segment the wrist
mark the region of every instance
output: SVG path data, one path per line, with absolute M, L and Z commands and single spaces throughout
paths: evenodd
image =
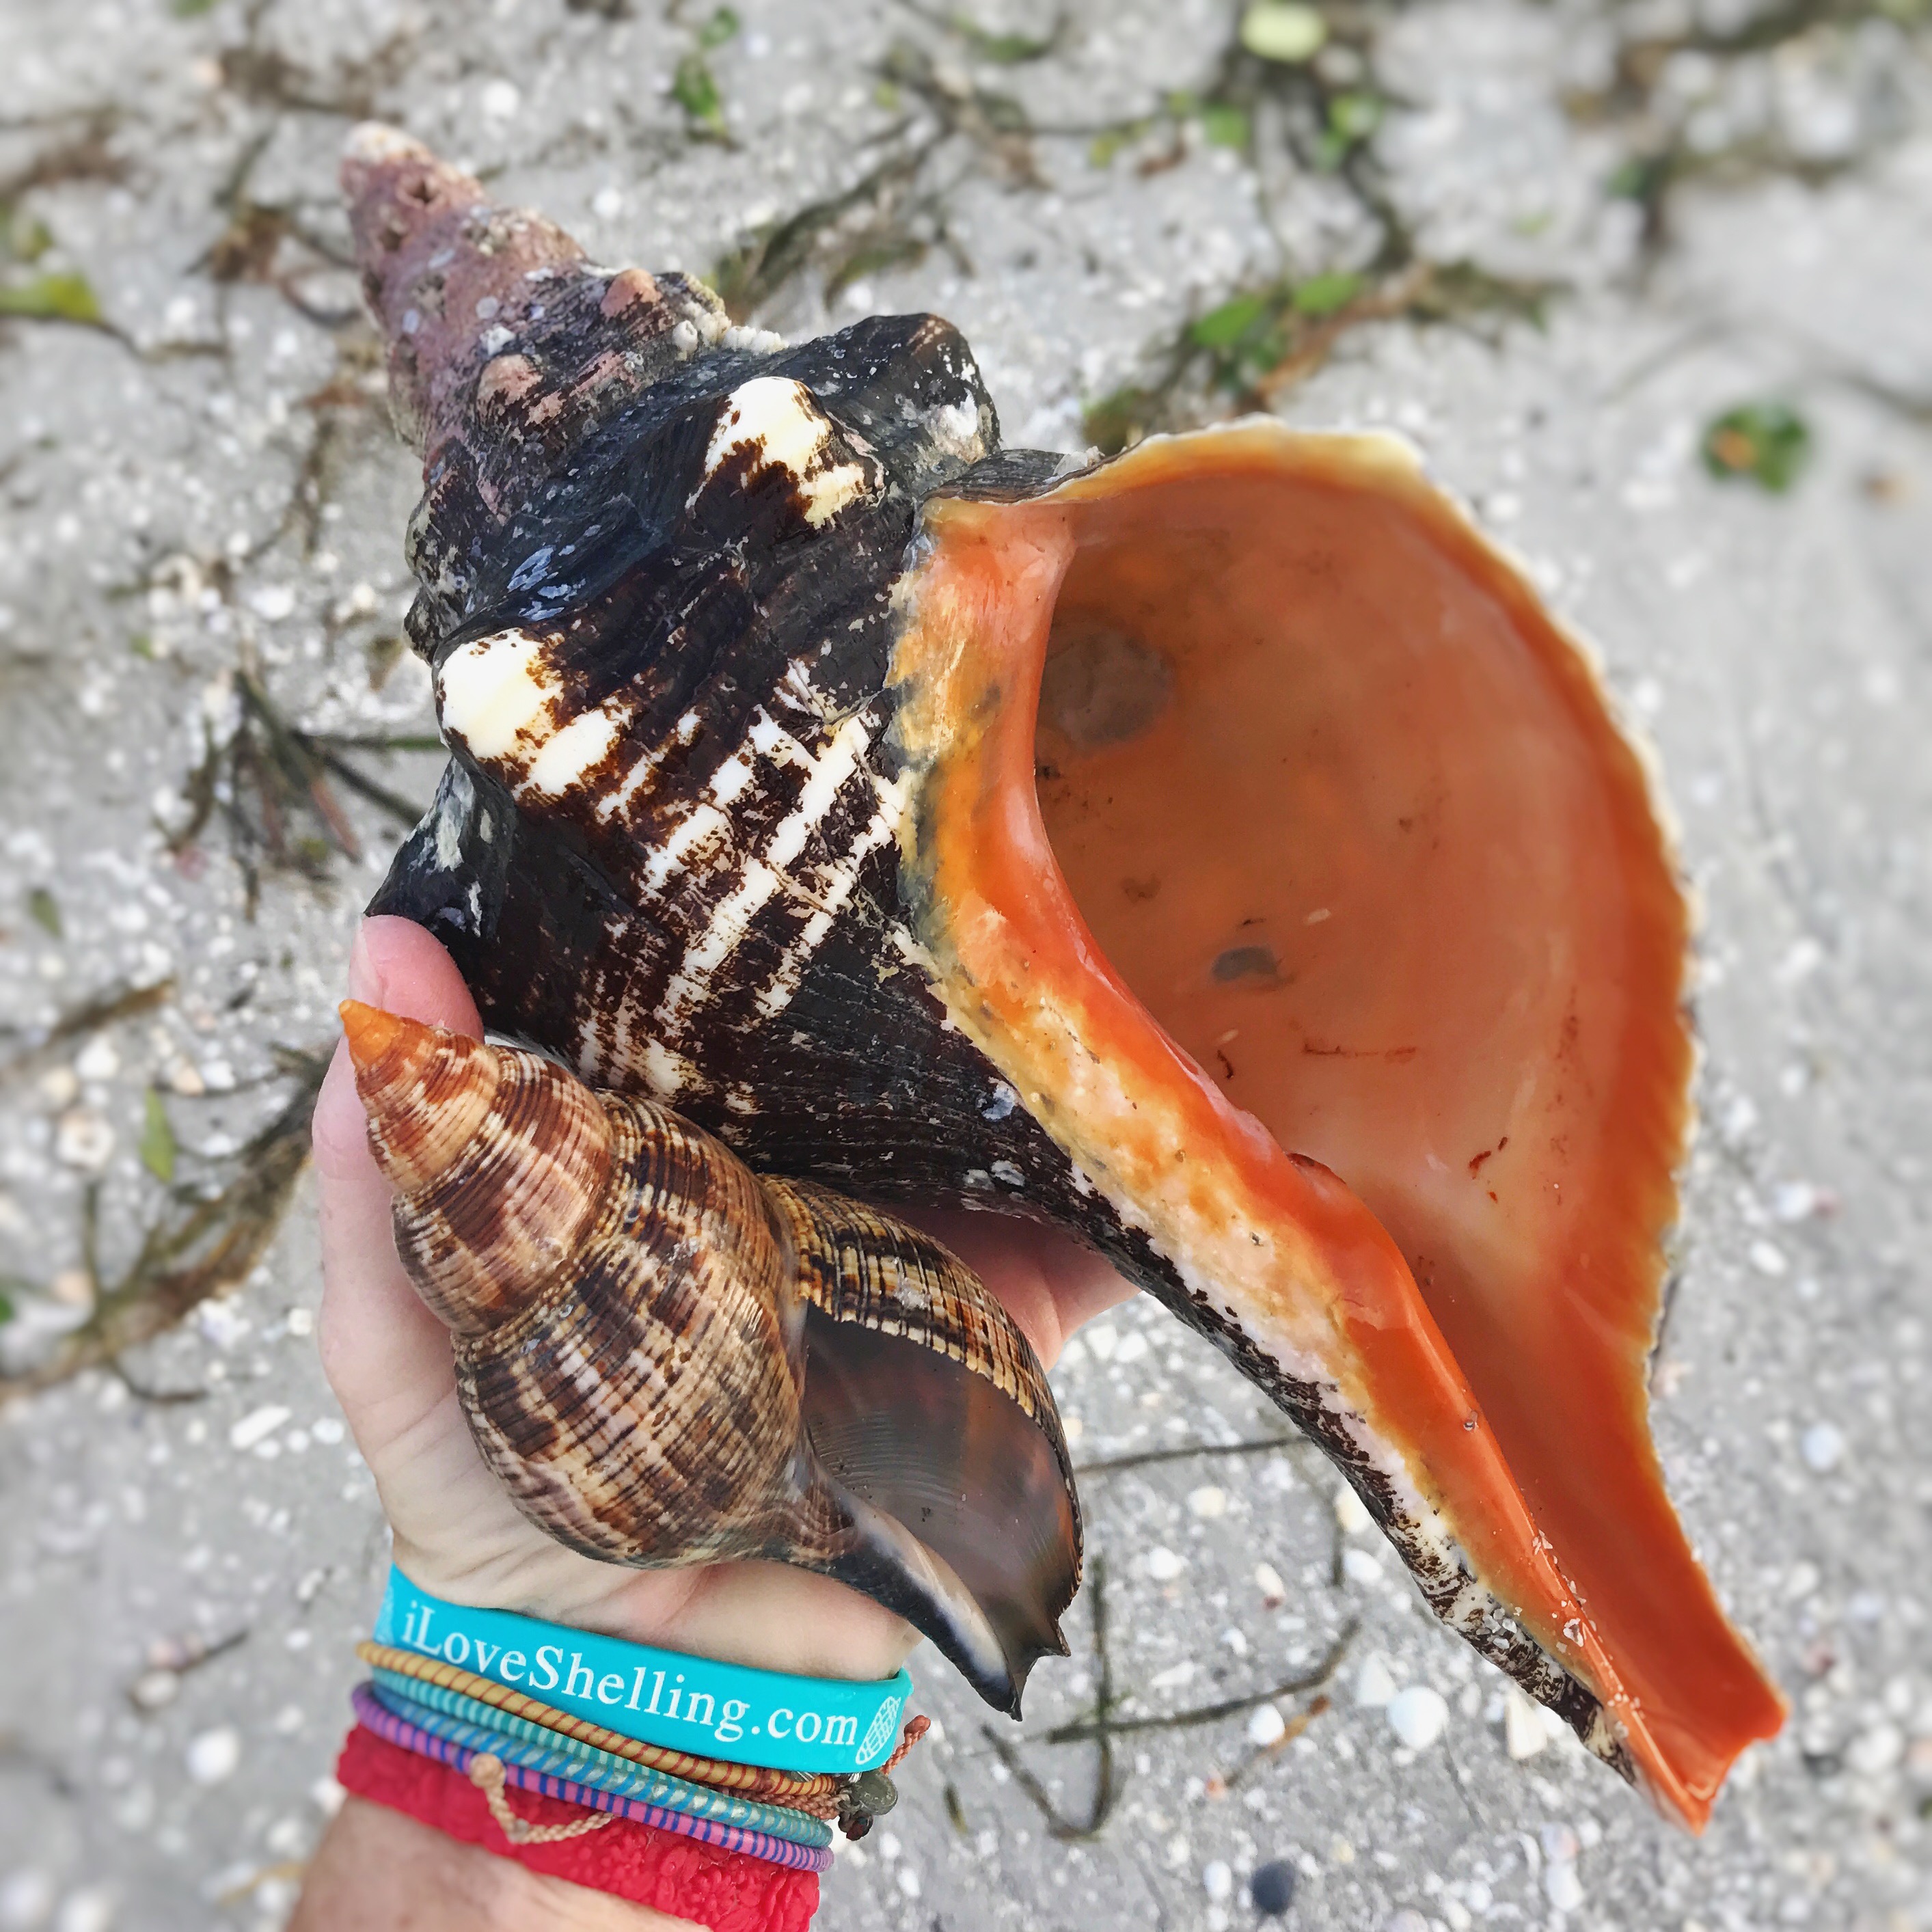
M 559 1619 L 632 1641 L 789 1675 L 869 1682 L 896 1675 L 920 1641 L 910 1624 L 879 1604 L 829 1578 L 772 1562 L 744 1561 L 638 1577 L 602 1603 L 586 1606 L 582 1616 Z
M 830 1856 L 790 1844 L 782 1860 L 749 1848 L 758 1833 L 720 1830 L 621 1799 L 614 1800 L 554 1778 L 529 1778 L 496 1756 L 450 1750 L 436 1738 L 386 1738 L 368 1726 L 367 1694 L 358 1694 L 359 1724 L 349 1735 L 337 1765 L 337 1778 L 350 1793 L 415 1821 L 436 1834 L 522 1868 L 531 1874 L 722 1932 L 806 1932 L 818 1900 L 818 1874 Z M 468 1931 L 468 1920 L 443 1916 L 441 1900 L 420 1917 L 384 1916 L 376 1924 L 422 1932 Z M 577 1916 L 568 1923 L 625 1926 L 628 1919 L 588 1918 L 591 1906 L 564 1893 Z M 362 1929 L 364 1918 L 316 1916 L 308 1926 Z M 428 1852 L 427 1877 L 414 1890 L 434 1886 L 440 1870 L 461 1877 L 468 1868 L 437 1866 Z M 527 1906 L 528 1894 L 490 1892 L 484 1904 Z M 512 1921 L 520 1931 L 543 1918 Z
M 350 1796 L 331 1825 L 309 1866 L 303 1893 L 287 1932 L 526 1932 L 538 1925 L 551 1932 L 691 1932 L 689 1923 L 644 1906 L 537 1871 L 451 1836 L 386 1805 Z

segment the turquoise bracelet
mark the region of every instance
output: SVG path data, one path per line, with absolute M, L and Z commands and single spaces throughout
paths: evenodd
M 667 1652 L 500 1611 L 453 1605 L 421 1589 L 393 1565 L 374 1634 L 378 1642 L 448 1664 L 537 1698 L 638 1742 L 782 1771 L 849 1775 L 878 1767 L 890 1755 L 912 1684 L 908 1672 L 868 1683 L 794 1676 Z
M 425 1731 L 468 1750 L 491 1751 L 503 1762 L 640 1802 L 820 1848 L 832 1844 L 831 1826 L 804 1811 L 711 1790 L 614 1756 L 455 1693 L 379 1670 L 370 1687 L 376 1700 L 392 1712 Z

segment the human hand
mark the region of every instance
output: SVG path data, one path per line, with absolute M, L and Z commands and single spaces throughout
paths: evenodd
M 894 1672 L 916 1640 L 909 1626 L 876 1604 L 831 1580 L 778 1564 L 752 1561 L 670 1570 L 636 1570 L 584 1557 L 554 1541 L 522 1516 L 480 1458 L 458 1402 L 448 1332 L 418 1298 L 394 1248 L 390 1191 L 371 1154 L 346 1047 L 339 1046 L 315 1111 L 314 1149 L 320 1181 L 325 1290 L 320 1332 L 323 1366 L 376 1485 L 394 1533 L 395 1560 L 422 1588 L 456 1602 L 506 1610 L 669 1648 L 798 1673 L 869 1680 Z M 1107 1264 L 1064 1237 L 996 1216 L 946 1210 L 906 1216 L 950 1245 L 1001 1300 L 1049 1366 L 1079 1324 L 1133 1292 Z M 398 918 L 366 920 L 350 956 L 350 997 L 404 1016 L 480 1037 L 478 1011 L 448 954 L 425 930 Z

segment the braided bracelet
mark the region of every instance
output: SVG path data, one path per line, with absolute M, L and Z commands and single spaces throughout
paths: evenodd
M 598 1812 L 603 1827 L 566 1838 L 548 1837 L 548 1826 L 576 1823 L 587 1814 L 556 1799 L 528 1794 L 518 1798 L 518 1811 L 535 1831 L 520 1842 L 506 1834 L 483 1790 L 455 1768 L 390 1743 L 358 1724 L 350 1730 L 337 1763 L 335 1776 L 346 1791 L 496 1857 L 722 1932 L 805 1932 L 819 1899 L 818 1874 L 726 1851 L 700 1840 Z
M 361 1725 L 386 1742 L 464 1772 L 488 1794 L 490 1785 L 496 1782 L 700 1840 L 726 1850 L 742 1852 L 772 1863 L 815 1871 L 826 1870 L 832 1861 L 831 1851 L 628 1798 L 503 1762 L 495 1754 L 476 1751 L 451 1742 L 391 1713 L 368 1689 L 360 1687 L 351 1695 Z M 487 1760 L 480 1778 L 475 1769 L 478 1760 Z M 496 1805 L 490 1806 L 500 1826 L 504 1822 Z M 598 1828 L 586 1820 L 577 1830 Z M 516 1841 L 508 1826 L 504 1834 Z
M 379 1672 L 370 1688 L 376 1700 L 392 1714 L 453 1744 L 495 1755 L 506 1763 L 541 1773 L 556 1774 L 616 1796 L 814 1846 L 831 1843 L 830 1825 L 803 1810 L 766 1804 L 694 1784 L 604 1752 L 456 1694 L 391 1673 Z
M 704 1784 L 800 1805 L 813 1798 L 836 1798 L 846 1780 L 830 1773 L 800 1774 L 715 1760 L 635 1740 L 560 1710 L 464 1669 L 408 1651 L 367 1641 L 357 1645 L 357 1655 L 370 1666 L 458 1692 L 554 1732 L 568 1736 L 618 1756 Z

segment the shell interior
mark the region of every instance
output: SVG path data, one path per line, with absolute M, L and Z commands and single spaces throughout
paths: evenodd
M 1698 1818 L 1739 1748 L 1777 1729 L 1781 1706 L 1720 1609 L 1670 1507 L 1648 1429 L 1646 1372 L 1685 1132 L 1690 1042 L 1680 1005 L 1686 910 L 1638 755 L 1614 725 L 1583 654 L 1396 444 L 1301 435 L 1260 424 L 1157 443 L 1024 503 L 934 502 L 916 610 L 895 660 L 900 746 L 921 774 L 912 853 L 920 922 L 949 1006 L 1078 1167 L 1178 1268 L 1198 1319 L 1347 1466 L 1442 1613 L 1506 1662 L 1524 1630 L 1591 1695 L 1574 1713 L 1592 1746 Z M 1511 1614 L 1479 1606 L 1476 1577 Z

